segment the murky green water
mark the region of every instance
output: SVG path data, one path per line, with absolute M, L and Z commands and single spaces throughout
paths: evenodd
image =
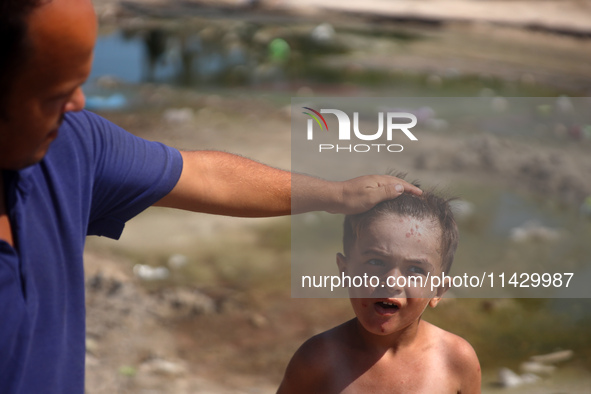
M 528 80 L 506 81 L 482 71 L 469 72 L 452 67 L 427 72 L 397 67 L 397 59 L 412 52 L 414 47 L 426 44 L 437 46 L 442 39 L 440 30 L 358 25 L 318 25 L 305 23 L 283 24 L 209 20 L 188 22 L 151 21 L 107 33 L 99 37 L 96 48 L 96 57 L 88 88 L 96 88 L 92 83 L 99 76 L 110 75 L 131 83 L 155 82 L 207 90 L 227 90 L 248 88 L 255 91 L 290 91 L 305 94 L 320 90 L 327 96 L 334 95 L 364 96 L 369 95 L 418 97 L 433 96 L 475 96 L 483 94 L 524 97 L 557 95 L 565 92 Z M 436 62 L 436 59 L 425 59 L 426 62 Z

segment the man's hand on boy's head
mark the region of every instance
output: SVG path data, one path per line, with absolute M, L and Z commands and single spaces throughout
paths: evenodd
M 403 193 L 411 193 L 417 195 L 422 195 L 422 190 L 406 181 L 396 177 L 388 175 L 367 175 L 341 182 L 334 182 L 334 188 L 340 188 L 335 195 L 340 196 L 339 200 L 335 202 L 333 207 L 329 207 L 327 211 L 332 213 L 353 214 L 364 212 L 370 209 L 380 202 L 398 197 Z
M 364 212 L 370 209 L 380 202 L 398 197 L 404 192 L 421 195 L 422 191 L 417 187 L 399 178 L 388 175 L 367 175 L 344 181 L 337 182 L 329 181 L 301 174 L 291 173 L 291 213 L 295 214 L 312 211 L 325 211 L 330 213 L 347 214 L 354 214 Z

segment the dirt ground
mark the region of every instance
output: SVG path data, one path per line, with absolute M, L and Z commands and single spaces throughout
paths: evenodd
M 274 393 L 291 354 L 306 339 L 353 316 L 347 300 L 290 299 L 289 219 L 236 219 L 156 209 L 150 209 L 128 223 L 121 239 L 117 242 L 99 238 L 89 238 L 85 258 L 87 289 L 87 393 Z M 398 164 L 426 182 L 457 177 L 493 182 L 534 191 L 566 204 L 574 204 L 591 194 L 589 145 L 572 142 L 557 147 L 522 144 L 492 137 L 457 140 L 430 135 L 413 156 L 405 156 Z M 104 113 L 106 117 L 135 134 L 185 149 L 219 149 L 237 153 L 285 169 L 290 168 L 290 112 L 263 99 L 233 98 L 187 93 L 147 85 L 142 87 L 145 97 L 157 96 L 164 107 L 189 107 L 194 109 L 193 119 L 180 123 L 167 122 L 161 111 L 141 110 L 134 113 Z M 583 12 L 590 4 L 585 1 L 547 1 L 530 8 L 531 13 L 502 12 L 497 6 L 525 6 L 526 1 L 434 1 L 388 3 L 389 12 L 418 15 L 422 18 L 485 19 L 489 22 L 513 24 L 539 22 L 556 28 L 569 18 L 569 27 L 584 32 L 591 28 L 591 20 Z M 588 366 L 575 362 L 556 375 L 528 388 L 535 393 L 588 393 L 591 382 Z M 369 7 L 380 15 L 386 1 L 338 2 L 327 1 L 323 6 L 344 11 Z M 133 271 L 138 264 L 167 267 L 170 277 L 159 281 L 142 280 Z M 468 310 L 480 314 L 485 308 L 480 300 L 462 300 L 444 307 L 452 319 Z M 495 371 L 485 370 L 484 392 L 527 392 L 523 389 L 503 390 L 495 386 Z M 262 3 L 269 7 L 289 7 L 311 12 L 312 2 L 269 1 Z M 94 0 L 100 15 L 116 12 L 117 0 Z M 481 13 L 482 7 L 495 3 L 490 13 Z M 466 13 L 454 13 L 450 4 Z

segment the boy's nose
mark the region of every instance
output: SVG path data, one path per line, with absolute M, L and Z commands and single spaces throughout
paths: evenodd
M 379 291 L 384 295 L 382 296 L 388 298 L 397 297 L 404 297 L 405 287 L 404 278 L 398 269 L 395 269 L 390 271 L 385 275 L 380 278 L 380 286 Z

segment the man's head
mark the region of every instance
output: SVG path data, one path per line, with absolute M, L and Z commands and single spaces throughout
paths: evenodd
M 92 62 L 92 52 L 96 38 L 97 24 L 91 0 L 0 0 L 0 169 L 19 169 L 35 163 L 43 158 L 51 142 L 56 138 L 58 129 L 65 112 L 81 110 L 84 106 L 84 98 L 80 87 L 89 75 Z

